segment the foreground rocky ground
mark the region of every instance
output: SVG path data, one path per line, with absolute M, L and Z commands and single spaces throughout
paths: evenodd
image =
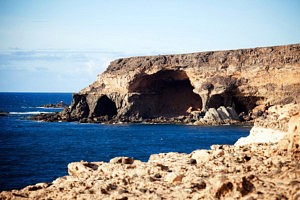
M 268 129 L 264 131 L 273 130 L 280 126 L 285 134 L 278 143 L 257 143 L 232 146 L 226 145 L 213 145 L 210 150 L 196 150 L 190 154 L 166 153 L 151 155 L 148 162 L 143 162 L 126 157 L 113 158 L 109 163 L 101 162 L 75 162 L 68 165 L 69 176 L 60 177 L 51 183 L 41 183 L 19 190 L 5 191 L 0 194 L 0 199 L 249 199 L 300 199 L 300 116 L 297 104 L 271 108 L 267 116 L 264 116 L 266 123 L 268 120 L 269 128 L 273 123 L 273 129 Z M 283 117 L 289 122 L 283 128 L 279 119 Z M 248 139 L 253 140 L 251 134 Z

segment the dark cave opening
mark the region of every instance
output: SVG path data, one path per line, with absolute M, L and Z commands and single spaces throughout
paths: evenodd
M 186 72 L 179 70 L 176 71 L 172 70 L 166 70 L 150 75 L 146 75 L 136 80 L 129 88 L 130 92 L 139 94 L 134 100 L 133 114 L 139 113 L 143 118 L 153 118 L 162 116 L 167 117 L 175 117 L 187 114 L 187 110 L 191 108 L 194 110 L 201 110 L 202 106 L 202 102 L 201 97 L 193 92 L 194 87 L 191 84 Z
M 252 109 L 256 107 L 258 104 L 259 106 L 258 101 L 263 100 L 263 98 L 262 97 L 248 96 L 235 96 L 233 97 L 234 107 L 237 112 L 238 113 L 242 113 L 243 111 L 246 115 L 247 114 L 252 111 Z
M 212 95 L 209 100 L 207 106 L 207 108 L 219 108 L 220 106 L 224 106 L 224 97 L 219 94 L 215 94 L 217 95 Z
M 117 114 L 117 111 L 116 104 L 105 95 L 104 95 L 100 97 L 97 102 L 96 107 L 95 107 L 93 116 L 95 117 L 106 116 L 106 115 L 110 117 L 110 118 Z
M 230 93 L 216 94 L 211 96 L 207 104 L 207 108 L 216 108 L 216 109 L 222 106 L 229 107 L 227 106 L 233 107 L 238 114 L 243 112 L 246 114 L 250 114 L 248 113 L 252 111 L 253 108 L 260 104 L 258 102 L 264 98 L 252 96 L 237 96 L 237 94 L 233 92 L 237 92 L 235 91 L 233 91 Z

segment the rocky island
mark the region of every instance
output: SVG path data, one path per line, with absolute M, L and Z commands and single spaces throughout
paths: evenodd
M 234 146 L 224 145 L 213 145 L 210 150 L 196 150 L 190 154 L 166 153 L 151 155 L 147 163 L 127 157 L 112 158 L 109 163 L 101 162 L 75 162 L 68 165 L 68 176 L 61 177 L 50 183 L 40 183 L 17 190 L 1 192 L 0 199 L 163 199 L 300 199 L 300 44 L 283 46 L 197 53 L 177 55 L 170 55 L 124 58 L 112 62 L 104 73 L 100 74 L 95 82 L 74 95 L 72 105 L 61 112 L 49 115 L 38 115 L 33 119 L 48 121 L 74 121 L 96 123 L 147 122 L 170 123 L 182 123 L 202 125 L 227 124 L 250 120 L 254 124 L 249 136 L 238 140 Z

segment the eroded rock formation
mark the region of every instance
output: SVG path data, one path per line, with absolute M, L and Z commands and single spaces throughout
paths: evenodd
M 153 122 L 164 121 L 201 124 L 228 123 L 228 120 L 223 121 L 221 114 L 217 114 L 218 120 L 208 120 L 212 117 L 203 118 L 207 111 L 211 111 L 210 116 L 223 105 L 222 112 L 232 110 L 241 116 L 238 120 L 250 120 L 259 116 L 269 107 L 273 105 L 290 103 L 292 102 L 299 103 L 300 95 L 300 44 L 260 48 L 194 53 L 177 55 L 169 55 L 123 58 L 111 62 L 106 71 L 98 76 L 96 81 L 73 96 L 73 102 L 70 108 L 66 109 L 55 117 L 54 120 L 90 122 L 139 122 L 151 119 L 159 119 Z M 35 119 L 45 120 L 47 117 L 40 116 Z M 257 108 L 255 112 L 252 111 Z

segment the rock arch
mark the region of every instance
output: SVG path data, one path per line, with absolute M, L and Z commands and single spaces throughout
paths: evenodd
M 163 116 L 166 117 L 174 117 L 188 114 L 186 110 L 202 110 L 202 102 L 201 97 L 197 94 L 193 92 L 194 87 L 191 84 L 188 76 L 185 71 L 181 70 L 165 70 L 149 75 L 144 75 L 137 79 L 129 85 L 129 92 L 134 94 L 131 100 L 133 104 L 130 114 L 140 114 L 144 118 L 151 118 Z

